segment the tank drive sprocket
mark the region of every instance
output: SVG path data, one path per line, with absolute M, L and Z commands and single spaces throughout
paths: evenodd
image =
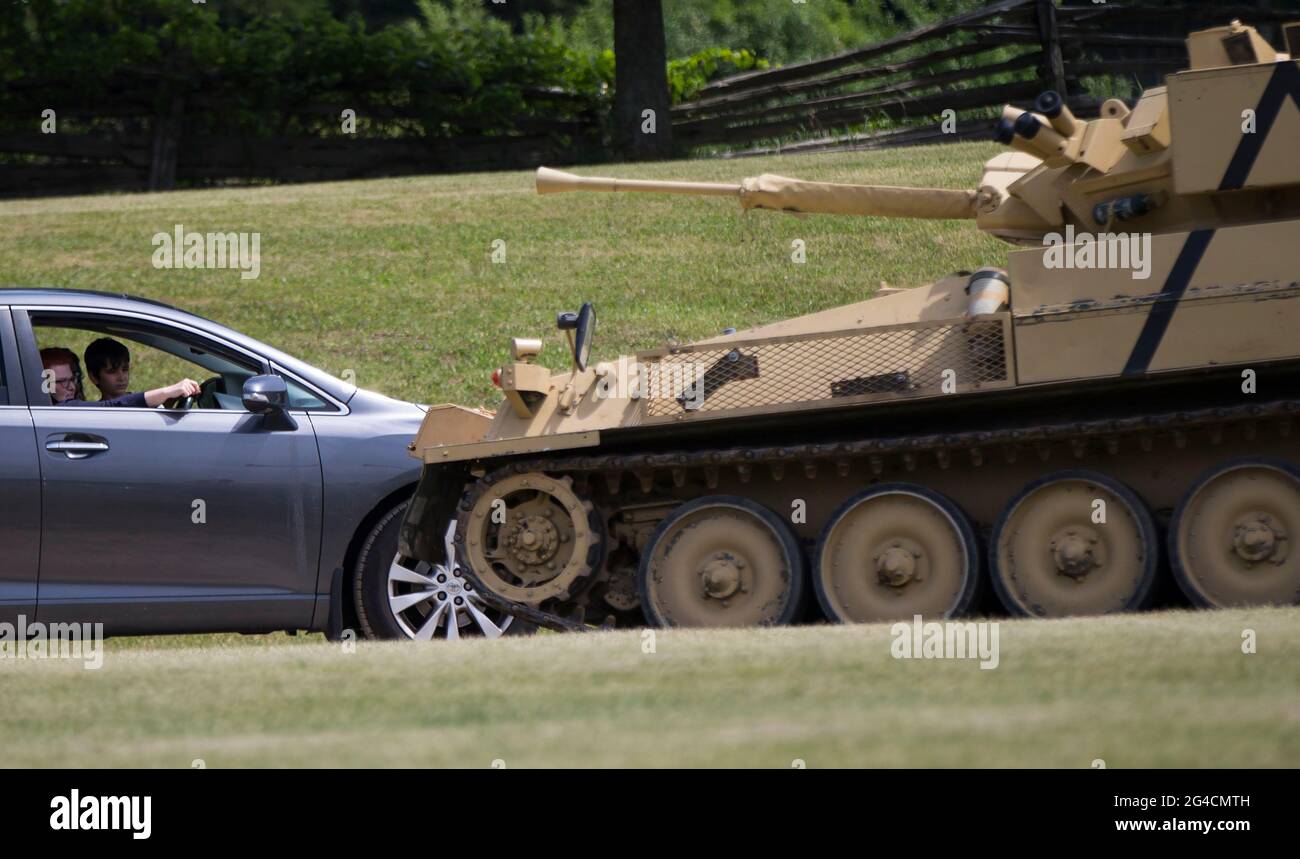
M 467 576 L 494 607 L 548 626 L 568 629 L 576 626 L 538 609 L 545 604 L 564 603 L 586 588 L 603 561 L 606 539 L 605 528 L 591 501 L 578 496 L 570 476 L 553 477 L 540 471 L 517 473 L 509 469 L 490 474 L 471 485 L 461 501 L 455 540 L 459 554 L 464 559 Z

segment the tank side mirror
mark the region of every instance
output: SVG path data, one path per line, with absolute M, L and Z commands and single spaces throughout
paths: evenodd
M 568 335 L 572 350 L 574 363 L 579 371 L 585 371 L 588 366 L 596 324 L 594 308 L 590 302 L 585 302 L 579 312 L 563 312 L 557 315 L 557 327 Z

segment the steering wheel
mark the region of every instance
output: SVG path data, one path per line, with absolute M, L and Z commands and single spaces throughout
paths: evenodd
M 181 397 L 174 398 L 164 401 L 162 408 L 170 410 L 188 410 L 192 408 L 197 398 L 193 396 Z
M 199 394 L 193 396 L 172 398 L 163 403 L 163 408 L 173 410 L 189 410 L 196 407 L 203 408 L 221 408 L 215 397 L 215 392 L 219 385 L 224 388 L 224 383 L 222 377 L 216 376 L 206 380 L 201 384 Z
M 222 407 L 216 397 L 216 393 L 225 393 L 225 380 L 220 376 L 213 376 L 201 383 L 199 394 L 197 396 L 197 406 L 202 409 L 218 409 Z

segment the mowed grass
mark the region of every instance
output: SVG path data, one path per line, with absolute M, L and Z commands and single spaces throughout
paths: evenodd
M 89 671 L 72 662 L 0 660 L 7 712 L 0 724 L 0 763 L 10 766 L 189 766 L 198 758 L 208 766 L 398 766 L 509 767 L 630 766 L 789 767 L 798 759 L 810 767 L 1089 767 L 1100 758 L 1108 768 L 1300 766 L 1300 609 L 1210 612 L 1176 611 L 1090 619 L 1001 622 L 998 668 L 981 671 L 976 662 L 892 658 L 890 626 L 817 626 L 741 631 L 659 631 L 649 654 L 642 631 L 607 632 L 426 645 L 360 642 L 351 653 L 318 638 L 198 639 L 110 641 L 102 669 Z M 1257 653 L 1242 653 L 1243 630 L 1255 630 Z
M 535 195 L 531 171 L 271 187 L 0 202 L 0 285 L 71 287 L 126 292 L 175 304 L 245 332 L 338 375 L 352 369 L 359 385 L 412 401 L 496 405 L 490 371 L 506 360 L 510 336 L 540 336 L 548 341 L 543 363 L 567 368 L 563 338 L 554 328 L 555 313 L 593 301 L 599 318 L 596 357 L 714 334 L 729 325 L 740 328 L 868 298 L 881 281 L 905 288 L 1004 259 L 1004 247 L 966 222 L 910 221 L 754 212 L 743 218 L 735 200 L 606 194 Z M 772 171 L 816 180 L 962 188 L 977 186 L 983 162 L 1003 149 L 995 144 L 967 143 L 897 151 L 590 167 L 576 171 L 592 175 L 738 182 L 742 177 Z M 173 232 L 177 223 L 188 231 L 261 233 L 260 277 L 243 281 L 235 270 L 153 268 L 153 234 Z M 791 262 L 793 239 L 806 242 L 807 263 Z M 490 261 L 497 239 L 504 241 L 505 264 Z

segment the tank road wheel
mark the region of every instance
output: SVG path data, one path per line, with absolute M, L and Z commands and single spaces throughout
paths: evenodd
M 1003 605 L 1015 615 L 1051 617 L 1107 613 L 1137 609 L 1147 601 L 1156 577 L 1158 546 L 1154 521 L 1142 500 L 1126 486 L 1104 475 L 1084 470 L 1067 470 L 1050 475 L 1029 484 L 1004 510 L 992 534 L 990 565 L 994 586 Z
M 567 601 L 584 587 L 601 564 L 604 548 L 604 530 L 591 502 L 581 498 L 573 491 L 571 477 L 555 478 L 536 472 L 509 476 L 479 485 L 468 514 L 460 517 L 456 539 L 459 550 L 482 584 L 504 599 L 536 607 L 549 600 Z
M 742 497 L 718 495 L 701 498 L 679 506 L 659 524 L 642 555 L 638 577 L 642 605 L 651 623 L 663 627 L 739 627 L 789 624 L 802 605 L 804 562 L 795 536 L 776 514 Z
M 891 620 L 922 615 L 928 617 L 954 617 L 966 611 L 976 594 L 980 558 L 974 533 L 965 514 L 948 498 L 915 484 L 894 483 L 878 485 L 849 499 L 832 515 L 819 540 L 813 570 L 813 582 L 820 605 L 829 619 L 847 623 Z
M 1180 587 L 1195 604 L 1205 607 L 1219 607 L 1272 604 L 1289 605 L 1300 603 L 1300 553 L 1293 544 L 1300 532 L 1300 471 L 1281 461 L 1266 459 L 1242 459 L 1227 463 L 1202 475 L 1182 499 L 1171 522 L 1168 539 L 1173 571 Z

